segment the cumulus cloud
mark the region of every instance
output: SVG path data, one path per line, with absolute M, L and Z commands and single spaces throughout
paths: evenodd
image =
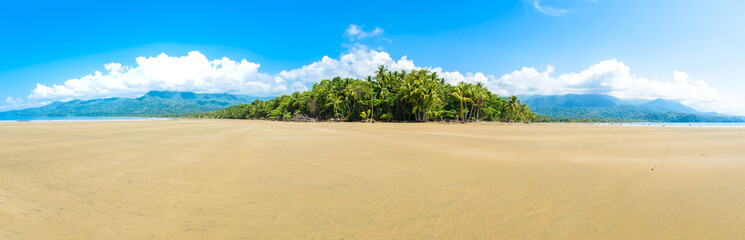
M 625 99 L 649 99 L 660 98 L 679 101 L 701 111 L 715 111 L 723 113 L 745 115 L 745 101 L 739 95 L 723 95 L 702 80 L 697 80 L 685 72 L 675 71 L 669 80 L 654 80 L 634 75 L 627 65 L 614 59 L 600 62 L 582 71 L 574 73 L 555 74 L 555 67 L 549 65 L 542 71 L 528 66 L 497 77 L 480 72 L 472 72 L 445 71 L 441 68 L 418 66 L 405 56 L 395 59 L 386 51 L 370 49 L 363 45 L 358 44 L 337 58 L 326 56 L 317 61 L 295 69 L 285 70 L 275 74 L 260 72 L 260 64 L 245 60 L 237 61 L 226 58 L 210 60 L 201 53 L 194 51 L 185 56 L 168 56 L 164 53 L 154 57 L 138 57 L 135 66 L 127 66 L 117 63 L 105 64 L 106 73 L 97 72 L 80 78 L 68 80 L 58 86 L 38 84 L 26 100 L 7 98 L 4 108 L 9 109 L 58 100 L 89 99 L 108 97 L 135 97 L 152 90 L 161 90 L 248 94 L 258 96 L 274 96 L 309 89 L 313 83 L 338 76 L 356 78 L 363 78 L 374 73 L 379 65 L 385 65 L 391 70 L 403 70 L 410 71 L 425 68 L 436 72 L 452 85 L 459 82 L 482 83 L 493 92 L 502 95 L 547 95 L 572 93 L 579 94 L 606 94 Z
M 418 68 L 414 65 L 413 61 L 409 60 L 404 56 L 395 61 L 387 52 L 382 51 L 370 50 L 364 47 L 351 49 L 348 53 L 343 54 L 339 59 L 333 59 L 325 55 L 321 61 L 315 62 L 297 69 L 286 71 L 282 71 L 277 75 L 284 79 L 289 79 L 298 80 L 307 83 L 314 83 L 324 79 L 329 79 L 336 76 L 358 78 L 362 78 L 373 74 L 379 65 L 386 65 L 391 71 L 405 70 L 410 71 Z
M 79 78 L 66 80 L 63 84 L 47 86 L 43 84 L 37 84 L 28 97 L 31 101 L 63 101 L 75 99 L 90 99 L 108 97 L 135 97 L 152 90 L 186 91 L 216 93 L 235 93 L 259 96 L 271 96 L 306 90 L 314 83 L 324 79 L 328 79 L 338 76 L 344 77 L 361 78 L 373 74 L 378 65 L 385 65 L 392 70 L 412 70 L 418 68 L 405 55 L 395 61 L 387 52 L 372 50 L 363 45 L 357 45 L 343 54 L 337 59 L 325 56 L 319 61 L 295 69 L 282 71 L 276 74 L 260 72 L 260 64 L 244 60 L 236 61 L 226 58 L 210 60 L 198 51 L 189 52 L 186 56 L 170 56 L 163 54 L 153 57 L 137 57 L 135 66 L 124 66 L 119 63 L 110 63 L 105 65 L 106 73 L 98 72 Z
M 359 40 L 366 38 L 372 37 L 376 37 L 381 35 L 385 32 L 384 31 L 383 29 L 377 26 L 372 30 L 368 31 L 364 31 L 361 27 L 355 24 L 350 24 L 346 30 L 345 35 L 350 38 L 350 41 Z
M 6 105 L 0 105 L 0 111 L 16 109 L 24 107 L 25 105 L 23 100 L 18 98 L 7 97 L 5 100 Z
M 731 114 L 745 115 L 745 102 L 740 95 L 723 95 L 702 80 L 696 80 L 688 74 L 680 71 L 674 71 L 671 80 L 652 80 L 643 77 L 639 77 L 632 73 L 629 67 L 623 63 L 614 59 L 600 62 L 578 73 L 567 73 L 556 76 L 552 76 L 555 70 L 554 66 L 549 66 L 541 72 L 534 68 L 524 67 L 511 73 L 506 74 L 499 78 L 493 78 L 488 81 L 490 89 L 501 89 L 511 94 L 530 95 L 548 95 L 573 93 L 578 94 L 605 94 L 624 99 L 654 99 L 659 98 L 678 101 L 701 111 L 714 111 Z
M 281 93 L 290 90 L 292 84 L 259 71 L 260 64 L 251 62 L 246 60 L 234 61 L 227 58 L 209 60 L 202 54 L 196 51 L 192 51 L 185 56 L 173 57 L 162 54 L 155 57 L 136 57 L 137 66 L 124 66 L 118 63 L 110 63 L 105 65 L 106 73 L 97 72 L 80 78 L 67 80 L 63 84 L 48 86 L 39 83 L 27 98 L 37 100 L 66 100 L 76 98 L 85 99 L 115 96 L 135 96 L 151 90 L 162 90 L 208 92 L 221 92 L 266 95 Z M 303 90 L 302 87 L 294 90 Z

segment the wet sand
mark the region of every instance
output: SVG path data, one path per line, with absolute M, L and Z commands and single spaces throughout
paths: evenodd
M 173 121 L 0 123 L 0 239 L 496 239 L 513 238 L 564 239 L 741 239 L 745 237 L 745 128 L 643 127 L 599 126 L 576 124 L 432 124 L 294 123 L 229 120 L 179 120 Z

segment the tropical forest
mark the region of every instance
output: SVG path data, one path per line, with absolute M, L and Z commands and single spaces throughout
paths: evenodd
M 515 96 L 503 97 L 491 92 L 481 83 L 472 84 L 463 82 L 453 85 L 446 83 L 444 79 L 428 69 L 422 69 L 409 72 L 405 71 L 390 71 L 384 66 L 379 66 L 375 74 L 364 79 L 357 79 L 336 77 L 330 80 L 326 79 L 314 84 L 310 91 L 296 92 L 290 95 L 283 95 L 266 101 L 256 100 L 250 103 L 231 106 L 224 109 L 211 112 L 192 115 L 191 117 L 241 119 L 263 119 L 289 121 L 362 121 L 411 122 L 444 121 L 461 122 L 492 121 L 517 122 L 532 122 L 537 116 L 523 103 Z

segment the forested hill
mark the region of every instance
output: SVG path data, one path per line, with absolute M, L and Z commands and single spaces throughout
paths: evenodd
M 112 98 L 88 100 L 75 100 L 67 102 L 54 102 L 42 107 L 10 111 L 0 113 L 0 116 L 76 116 L 95 117 L 100 116 L 110 117 L 133 116 L 175 116 L 179 115 L 213 111 L 233 105 L 251 102 L 257 98 L 227 94 L 217 94 L 163 91 L 151 91 L 138 98 Z
M 566 95 L 549 95 L 524 97 L 526 102 L 536 114 L 552 118 L 553 120 L 576 121 L 590 119 L 597 121 L 639 121 L 662 122 L 740 122 L 745 120 L 743 117 L 737 117 L 714 113 L 703 113 L 675 101 L 659 99 L 651 100 L 644 100 L 640 99 L 630 100 L 619 99 L 608 95 L 590 94 L 568 94 Z
M 370 76 L 363 80 L 337 77 L 314 84 L 310 91 L 294 93 L 290 95 L 285 95 L 266 101 L 255 101 L 250 104 L 243 104 L 204 114 L 195 114 L 194 117 L 215 118 L 292 120 L 300 120 L 379 121 L 459 121 L 464 122 L 477 121 L 531 121 L 536 118 L 528 106 L 514 96 L 502 97 L 492 93 L 481 84 L 462 83 L 455 85 L 448 84 L 435 73 L 424 69 L 411 72 L 386 70 L 384 66 L 380 66 L 374 76 Z

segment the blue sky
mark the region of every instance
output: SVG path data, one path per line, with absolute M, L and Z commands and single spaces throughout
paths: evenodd
M 451 81 L 482 81 L 499 94 L 522 94 L 602 93 L 627 98 L 667 98 L 680 101 L 701 110 L 745 114 L 742 94 L 745 90 L 745 79 L 739 71 L 745 60 L 745 17 L 740 13 L 745 6 L 743 1 L 701 1 L 516 0 L 512 1 L 377 1 L 373 4 L 350 1 L 277 1 L 255 2 L 233 1 L 188 2 L 123 1 L 119 2 L 70 1 L 64 2 L 24 1 L 4 2 L 0 8 L 0 98 L 0 110 L 36 106 L 50 101 L 136 95 L 148 90 L 184 90 L 206 92 L 222 91 L 258 95 L 276 95 L 306 88 L 314 82 L 331 75 L 361 76 L 367 74 L 370 63 L 385 63 L 399 69 L 426 67 L 438 70 Z M 124 68 L 107 69 L 103 65 L 116 62 Z M 212 62 L 225 57 L 230 62 Z

